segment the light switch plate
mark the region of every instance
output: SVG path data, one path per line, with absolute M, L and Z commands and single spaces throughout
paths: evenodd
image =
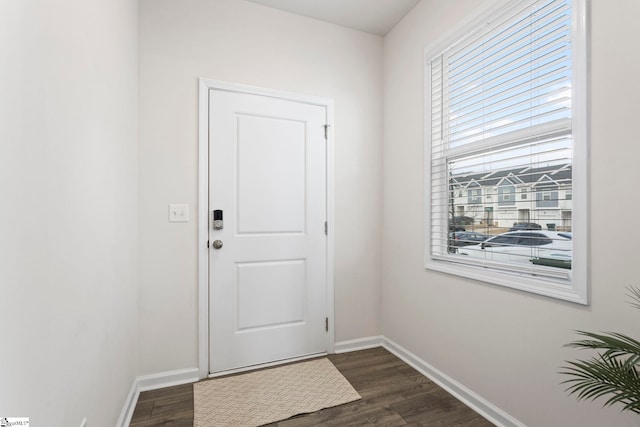
M 169 204 L 169 222 L 189 222 L 189 204 Z

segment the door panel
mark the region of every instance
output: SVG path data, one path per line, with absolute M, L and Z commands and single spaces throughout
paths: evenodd
M 306 179 L 305 144 L 300 142 L 305 140 L 305 122 L 286 120 L 274 117 L 262 117 L 243 115 L 238 115 L 237 156 L 238 183 L 237 196 L 238 204 L 237 208 L 238 218 L 237 223 L 238 233 L 304 233 L 306 220 L 305 209 L 305 185 Z
M 223 211 L 224 228 L 220 230 L 209 228 L 209 242 L 220 240 L 224 245 L 219 249 L 210 249 L 210 371 L 218 372 L 296 357 L 326 352 L 327 347 L 325 326 L 327 281 L 326 274 L 326 236 L 324 232 L 326 217 L 326 147 L 323 127 L 326 122 L 326 107 L 260 95 L 218 90 L 210 90 L 210 120 L 209 209 Z
M 280 261 L 245 263 L 237 263 L 237 302 L 238 322 L 237 331 L 245 331 L 258 328 L 280 327 L 292 324 L 304 322 L 306 312 L 305 295 L 306 271 L 305 260 L 288 260 Z M 269 310 L 261 310 L 264 305 L 269 306 Z

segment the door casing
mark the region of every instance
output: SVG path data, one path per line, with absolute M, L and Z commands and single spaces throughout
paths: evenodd
M 326 202 L 328 228 L 327 233 L 327 279 L 326 288 L 327 292 L 326 311 L 329 323 L 327 334 L 327 353 L 333 353 L 335 343 L 334 312 L 334 219 L 333 188 L 334 184 L 333 175 L 333 101 L 329 99 L 238 84 L 203 78 L 199 78 L 199 162 L 198 237 L 198 330 L 198 369 L 200 378 L 207 378 L 209 374 L 209 253 L 208 244 L 209 210 L 208 202 L 209 194 L 209 96 L 211 89 L 230 91 L 272 97 L 322 106 L 326 108 L 328 126 L 326 143 L 327 163 Z

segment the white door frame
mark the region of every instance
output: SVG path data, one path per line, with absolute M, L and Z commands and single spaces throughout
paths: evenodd
M 199 308 L 198 359 L 199 378 L 205 378 L 209 376 L 209 252 L 207 246 L 208 241 L 209 213 L 208 201 L 209 197 L 209 94 L 212 89 L 266 96 L 326 107 L 328 128 L 326 145 L 327 161 L 326 203 L 328 227 L 327 238 L 327 292 L 326 311 L 329 322 L 327 337 L 327 353 L 333 353 L 335 344 L 334 313 L 334 255 L 333 152 L 333 101 L 329 99 L 279 91 L 209 79 L 199 78 L 199 183 L 198 220 L 198 286 L 199 290 L 198 303 Z

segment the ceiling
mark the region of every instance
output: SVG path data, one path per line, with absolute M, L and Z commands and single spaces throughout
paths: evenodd
M 366 32 L 383 36 L 395 26 L 420 0 L 247 0 L 255 3 L 305 16 Z

